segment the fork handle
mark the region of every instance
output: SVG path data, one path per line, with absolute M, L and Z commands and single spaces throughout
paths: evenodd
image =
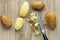
M 45 33 L 42 33 L 44 40 L 48 40 L 48 39 Z

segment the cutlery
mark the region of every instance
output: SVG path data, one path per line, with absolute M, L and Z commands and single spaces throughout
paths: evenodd
M 39 23 L 40 28 L 43 36 L 44 40 L 48 40 L 45 29 L 43 25 L 43 23 L 38 12 L 35 13 L 35 14 Z

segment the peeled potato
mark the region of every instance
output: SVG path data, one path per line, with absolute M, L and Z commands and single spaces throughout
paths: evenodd
M 7 28 L 11 27 L 12 23 L 11 19 L 7 16 L 6 15 L 2 15 L 1 17 L 1 21 L 5 28 Z
M 23 17 L 24 17 L 28 14 L 29 10 L 29 4 L 26 0 L 21 7 L 20 10 L 20 16 Z
M 47 12 L 46 15 L 46 20 L 50 27 L 50 28 L 54 29 L 56 26 L 56 17 L 54 13 L 52 12 Z
M 42 2 L 40 1 L 36 1 L 31 4 L 31 5 L 34 10 L 42 10 L 45 6 L 46 5 Z
M 15 27 L 13 27 L 17 30 L 21 29 L 24 23 L 24 19 L 22 18 L 17 18 L 15 23 Z

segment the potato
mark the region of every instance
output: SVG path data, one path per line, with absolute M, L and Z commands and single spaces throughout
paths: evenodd
M 39 25 L 38 21 L 37 23 L 34 24 L 35 27 L 38 27 Z
M 56 25 L 56 17 L 54 13 L 52 12 L 47 12 L 46 15 L 46 20 L 50 27 L 50 28 L 55 29 Z
M 32 12 L 28 17 L 28 21 L 33 22 L 31 23 L 36 23 L 37 21 L 37 17 L 35 16 L 35 12 Z
M 37 36 L 41 33 L 32 25 L 34 24 L 30 24 L 31 29 L 33 30 L 36 36 Z
M 28 14 L 29 10 L 29 4 L 26 0 L 21 7 L 20 10 L 20 16 L 23 17 L 24 17 Z
M 40 31 L 39 24 L 37 18 L 35 14 L 35 12 L 32 12 L 27 18 L 27 20 L 30 24 L 31 29 L 33 30 L 36 36 L 40 34 L 39 29 Z
M 42 10 L 45 6 L 46 5 L 42 2 L 40 1 L 36 1 L 31 4 L 31 5 L 34 10 Z
M 14 30 L 20 30 L 22 27 L 24 23 L 24 19 L 22 18 L 17 18 L 15 24 L 14 28 L 16 29 Z
M 5 28 L 10 28 L 12 24 L 12 22 L 10 18 L 6 15 L 2 15 L 1 17 L 1 21 Z

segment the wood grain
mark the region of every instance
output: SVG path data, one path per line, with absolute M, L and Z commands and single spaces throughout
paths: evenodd
M 11 18 L 12 22 L 12 27 L 9 29 L 2 28 L 4 27 L 2 25 L 0 21 L 0 40 L 43 40 L 43 38 L 41 34 L 39 36 L 35 36 L 29 25 L 29 24 L 25 19 L 25 23 L 22 29 L 18 31 L 15 31 L 14 27 L 14 23 L 16 19 L 16 18 L 20 17 L 19 14 L 19 10 L 24 1 L 28 1 L 31 6 L 31 3 L 34 1 L 43 1 L 45 3 L 45 7 L 41 12 L 40 10 L 40 14 L 43 18 L 45 22 L 45 13 L 48 11 L 53 11 L 55 13 L 57 21 L 57 26 L 55 30 L 52 30 L 48 28 L 46 28 L 47 35 L 49 39 L 50 40 L 60 40 L 60 0 L 0 0 L 0 16 L 2 14 L 6 14 L 7 15 Z M 30 5 L 30 10 L 29 13 L 33 12 L 34 10 L 33 11 Z

